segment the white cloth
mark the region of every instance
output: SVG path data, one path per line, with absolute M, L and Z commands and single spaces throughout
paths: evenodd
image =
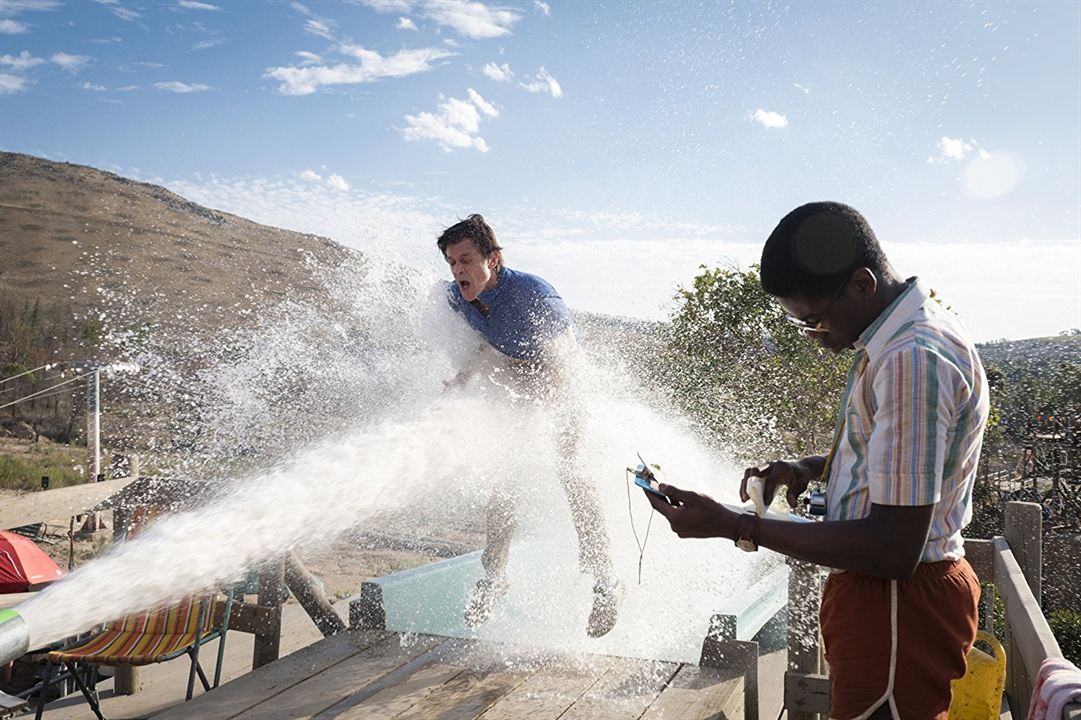
M 1071 702 L 1081 702 L 1081 669 L 1063 658 L 1046 658 L 1041 666 L 1034 689 L 1028 714 L 1028 720 L 1061 720 L 1065 706 Z

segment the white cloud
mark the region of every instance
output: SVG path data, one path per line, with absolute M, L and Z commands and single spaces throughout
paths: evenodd
M 22 12 L 33 11 L 44 11 L 56 9 L 62 5 L 58 0 L 0 0 L 0 15 L 15 15 Z
M 29 32 L 29 27 L 27 24 L 17 21 L 9 19 L 0 20 L 0 34 L 9 34 L 7 35 L 23 34 Z
M 350 189 L 347 181 L 340 174 L 332 174 L 327 177 L 327 184 L 334 189 L 345 192 Z
M 482 68 L 481 72 L 486 76 L 493 80 L 503 82 L 509 81 L 513 77 L 513 73 L 510 68 L 509 64 L 505 63 L 501 65 L 497 65 L 493 62 L 489 62 Z
M 86 80 L 80 87 L 85 90 L 95 92 L 104 92 L 108 90 L 105 86 L 94 84 Z
M 979 146 L 971 139 L 967 141 L 959 138 L 942 137 L 937 146 L 939 153 L 939 159 L 943 161 L 950 160 L 962 160 Z
M 312 18 L 309 18 L 305 24 L 305 31 L 311 34 L 331 41 L 335 41 L 332 29 L 334 24 L 332 21 Z
M 343 45 L 338 50 L 358 60 L 359 64 L 316 65 L 302 67 L 292 66 L 269 68 L 263 76 L 280 81 L 279 92 L 288 95 L 304 95 L 314 93 L 320 86 L 366 83 L 386 78 L 398 78 L 428 71 L 433 67 L 432 62 L 454 55 L 449 51 L 437 48 L 406 49 L 385 57 L 376 52 L 354 45 Z
M 758 108 L 755 112 L 752 119 L 767 128 L 783 128 L 788 126 L 788 119 L 782 114 Z
M 90 58 L 82 55 L 74 55 L 63 52 L 59 52 L 52 55 L 50 61 L 71 74 L 77 74 L 86 64 Z
M 495 106 L 488 102 L 476 91 L 472 88 L 468 88 L 467 92 L 473 105 L 477 107 L 483 114 L 492 117 L 497 117 L 499 113 Z
M 542 0 L 534 0 L 533 5 L 542 15 L 546 16 L 550 16 L 551 10 L 550 5 Z
M 141 13 L 135 10 L 125 7 L 117 0 L 97 0 L 98 4 L 102 5 L 108 8 L 113 15 L 123 20 L 133 22 L 141 17 Z
M 0 65 L 8 67 L 15 71 L 22 71 L 35 66 L 45 63 L 44 59 L 31 56 L 29 52 L 24 50 L 20 52 L 19 56 L 4 55 L 0 56 Z
M 532 93 L 546 92 L 554 98 L 559 98 L 563 96 L 563 91 L 558 81 L 542 66 L 533 80 L 528 83 L 520 83 L 520 86 Z
M 402 13 L 409 12 L 413 7 L 415 3 L 411 0 L 357 0 L 357 4 L 367 7 L 381 13 Z
M 488 117 L 498 117 L 498 110 L 470 87 L 467 91 L 470 100 L 463 100 L 455 98 L 442 98 L 436 113 L 423 112 L 416 115 L 406 115 L 405 119 L 409 126 L 402 130 L 403 137 L 409 141 L 434 140 L 447 152 L 457 149 L 476 149 L 483 153 L 489 150 L 487 143 L 478 133 L 482 114 Z
M 213 37 L 197 42 L 192 46 L 192 50 L 196 51 L 211 48 L 223 44 L 226 40 L 222 37 Z
M 425 9 L 426 16 L 444 26 L 449 27 L 464 36 L 475 39 L 482 39 L 499 37 L 510 33 L 510 28 L 520 19 L 520 15 L 510 10 L 488 6 L 483 3 L 469 0 L 428 0 Z
M 7 94 L 12 94 L 23 91 L 26 86 L 26 82 L 24 78 L 5 73 L 0 73 L 0 95 Z
M 119 88 L 118 89 L 119 92 L 129 92 L 134 91 L 139 89 L 139 85 L 127 85 Z
M 312 16 L 313 14 L 309 8 L 296 0 L 292 0 L 289 5 L 295 10 L 301 13 L 306 16 Z
M 184 9 L 214 11 L 220 11 L 221 7 L 196 0 L 178 0 L 178 6 Z
M 397 25 L 398 29 L 410 30 L 417 31 L 418 29 L 414 21 L 407 17 L 399 17 Z
M 314 184 L 325 184 L 326 186 L 338 191 L 345 192 L 350 189 L 348 182 L 339 174 L 330 174 L 325 178 L 314 170 L 306 169 L 298 174 L 298 177 L 306 182 Z
M 296 51 L 294 54 L 301 59 L 301 65 L 307 65 L 320 63 L 324 61 L 320 55 L 307 51 Z
M 192 83 L 186 83 L 178 81 L 169 81 L 167 82 L 160 82 L 153 84 L 156 88 L 170 92 L 183 94 L 201 92 L 209 90 L 210 86 L 204 84 Z

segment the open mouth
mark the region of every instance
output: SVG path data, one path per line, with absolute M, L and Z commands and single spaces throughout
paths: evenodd
M 464 290 L 470 287 L 471 283 L 467 280 L 460 280 L 458 281 L 460 289 Z

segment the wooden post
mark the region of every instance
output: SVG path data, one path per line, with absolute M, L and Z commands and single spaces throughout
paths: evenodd
M 325 638 L 346 630 L 346 625 L 337 614 L 326 597 L 315 576 L 310 573 L 296 554 L 290 550 L 285 559 L 285 580 L 289 588 L 313 621 Z
M 815 675 L 822 673 L 823 667 L 820 648 L 818 623 L 821 588 L 820 568 L 816 565 L 789 557 L 785 559 L 789 567 L 787 636 L 788 640 L 788 669 L 792 674 Z M 785 682 L 786 694 L 785 705 L 788 710 L 789 720 L 813 720 L 818 714 L 799 710 L 794 698 L 789 703 L 788 691 L 790 684 Z
M 114 694 L 121 695 L 132 695 L 139 691 L 141 687 L 140 671 L 138 667 L 130 665 L 118 665 L 114 671 Z M 125 504 L 118 504 L 113 510 L 113 538 L 114 544 L 125 540 L 131 522 L 132 508 Z
M 1042 602 L 1042 508 L 1039 504 L 1024 502 L 1008 502 L 1005 509 L 1005 538 L 1037 602 Z M 1007 659 L 1007 687 L 1012 700 L 1011 709 L 1014 717 L 1022 717 L 1027 711 L 1034 680 L 1026 670 L 1019 644 L 1014 636 L 1011 619 L 1007 616 L 1006 645 Z
M 261 570 L 259 579 L 258 604 L 271 610 L 270 624 L 263 633 L 257 633 L 254 639 L 254 644 L 252 666 L 253 670 L 278 659 L 280 650 L 281 616 L 285 561 L 282 556 L 267 563 Z

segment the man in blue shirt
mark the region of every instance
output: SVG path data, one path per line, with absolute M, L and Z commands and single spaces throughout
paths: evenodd
M 505 267 L 494 233 L 480 214 L 474 214 L 445 230 L 436 241 L 455 278 L 448 288 L 448 301 L 483 338 L 506 358 L 507 368 L 528 397 L 552 403 L 557 419 L 560 462 L 559 475 L 567 495 L 579 545 L 579 563 L 582 571 L 594 575 L 593 604 L 587 627 L 588 635 L 597 638 L 609 632 L 616 622 L 622 592 L 612 573 L 608 538 L 595 488 L 576 467 L 577 414 L 566 380 L 565 354 L 576 351 L 573 320 L 566 305 L 552 286 L 539 277 Z M 466 603 L 465 620 L 473 628 L 487 621 L 495 602 L 508 591 L 505 569 L 517 514 L 515 493 L 496 489 L 487 510 L 487 544 L 481 558 L 487 576 L 479 582 Z M 471 372 L 465 369 L 452 382 L 463 383 Z

